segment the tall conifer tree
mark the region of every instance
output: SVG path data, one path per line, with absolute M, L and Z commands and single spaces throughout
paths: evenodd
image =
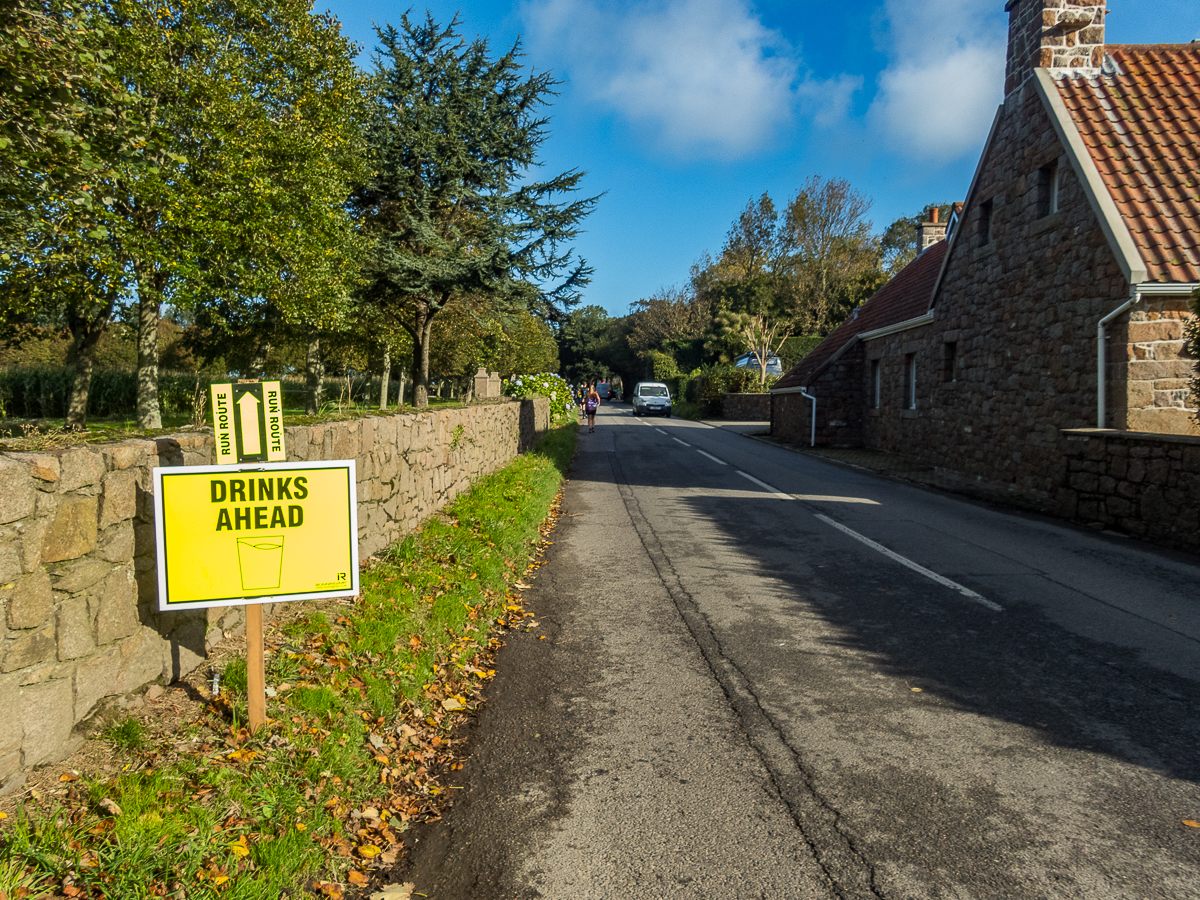
M 373 176 L 355 197 L 365 230 L 375 244 L 366 269 L 362 299 L 382 322 L 402 327 L 413 340 L 414 405 L 427 405 L 431 330 L 435 316 L 465 296 L 491 305 L 494 311 L 525 309 L 554 320 L 577 301 L 591 271 L 568 247 L 597 198 L 558 202 L 554 198 L 577 191 L 584 173 L 573 169 L 543 182 L 526 179 L 548 134 L 542 112 L 557 83 L 546 73 L 523 73 L 519 43 L 494 60 L 482 38 L 468 43 L 459 36 L 457 18 L 444 28 L 428 16 L 419 24 L 404 16 L 400 27 L 378 28 L 377 79 L 374 113 L 367 126 Z

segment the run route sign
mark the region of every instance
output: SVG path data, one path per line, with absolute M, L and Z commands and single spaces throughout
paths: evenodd
M 355 596 L 359 591 L 355 460 L 310 463 L 166 467 L 153 469 L 160 611 Z
M 211 397 L 216 444 L 217 464 L 228 465 L 249 462 L 276 462 L 285 460 L 282 390 L 279 381 L 228 384 L 212 384 Z

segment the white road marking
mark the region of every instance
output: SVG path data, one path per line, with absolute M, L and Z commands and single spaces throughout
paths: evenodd
M 779 499 L 788 500 L 792 499 L 791 496 L 760 480 L 740 470 L 736 470 L 738 474 L 763 488 L 778 497 Z
M 792 495 L 796 500 L 818 503 L 845 503 L 871 505 L 882 505 L 876 501 L 867 498 L 825 495 Z
M 701 455 L 706 457 L 716 463 L 723 466 L 728 464 L 726 462 L 716 457 L 709 454 L 702 450 L 696 451 Z
M 672 439 L 686 447 L 691 447 L 691 445 L 684 441 L 678 438 L 674 438 Z
M 971 600 L 997 612 L 1003 612 L 1003 607 L 985 598 L 977 593 L 906 558 L 824 515 L 816 513 L 817 518 L 897 562 L 919 573 L 944 586 L 956 591 Z
M 669 434 L 664 430 L 660 428 L 655 427 L 654 431 L 655 430 L 659 433 L 665 435 Z

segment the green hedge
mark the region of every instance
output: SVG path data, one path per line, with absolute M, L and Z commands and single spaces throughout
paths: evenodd
M 0 415 L 11 418 L 64 418 L 73 374 L 66 368 L 43 368 L 14 368 L 0 370 Z M 137 379 L 134 371 L 102 370 L 93 374 L 89 394 L 88 417 L 103 418 L 136 414 Z M 158 381 L 160 407 L 163 414 L 190 413 L 197 376 L 185 373 L 160 373 Z M 202 376 L 199 383 L 206 390 L 212 379 Z

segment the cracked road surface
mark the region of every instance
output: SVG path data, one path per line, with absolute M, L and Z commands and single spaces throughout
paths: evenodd
M 457 804 L 415 847 L 410 879 L 433 900 L 824 898 L 1193 898 L 1200 895 L 1200 830 L 1183 824 L 1200 818 L 1200 567 L 1192 558 L 1034 518 L 1020 516 L 822 463 L 695 422 L 633 419 L 624 407 L 606 407 L 593 434 L 582 433 L 555 541 L 526 599 L 539 627 L 510 635 L 476 732 Z

